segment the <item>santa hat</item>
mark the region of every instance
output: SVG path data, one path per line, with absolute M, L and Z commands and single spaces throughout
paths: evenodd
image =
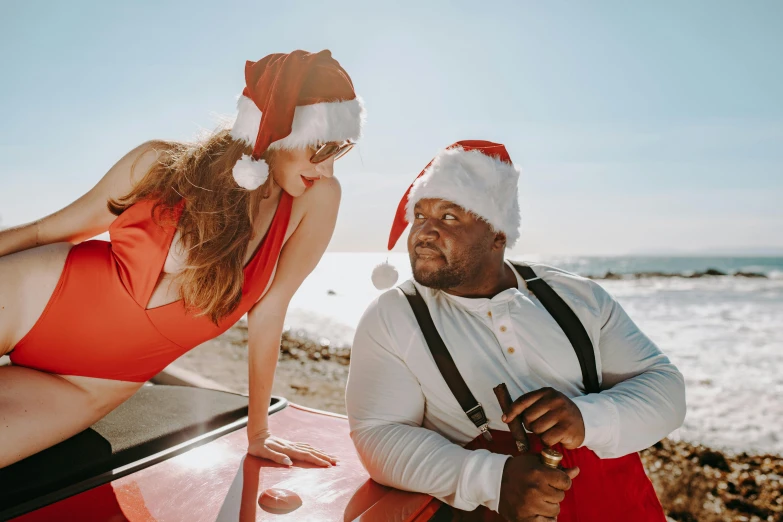
M 351 79 L 327 49 L 315 54 L 298 50 L 288 54 L 272 54 L 256 62 L 247 61 L 245 68 L 246 86 L 237 103 L 238 115 L 231 131 L 232 138 L 253 146 L 252 154 L 242 156 L 233 169 L 233 176 L 238 185 L 252 191 L 268 179 L 268 165 L 262 156 L 268 149 L 296 149 L 332 141 L 359 140 L 365 113 L 362 101 L 356 94 Z
M 387 249 L 391 250 L 414 217 L 414 208 L 417 202 L 423 199 L 440 199 L 453 202 L 488 223 L 496 231 L 506 234 L 506 248 L 512 248 L 520 236 L 519 231 L 521 220 L 518 199 L 518 183 L 520 171 L 512 162 L 504 145 L 482 140 L 467 140 L 454 143 L 438 154 L 419 175 L 406 192 L 398 206 L 389 237 Z M 377 266 L 373 272 L 373 281 L 378 288 L 388 288 L 396 282 L 396 270 L 386 262 Z

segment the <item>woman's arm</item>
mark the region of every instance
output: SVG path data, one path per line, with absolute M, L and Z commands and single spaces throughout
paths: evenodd
M 290 300 L 303 281 L 313 270 L 322 256 L 331 238 L 335 224 L 341 195 L 339 183 L 333 177 L 322 180 L 296 200 L 305 210 L 300 222 L 282 250 L 273 283 L 266 295 L 251 310 L 248 317 L 249 341 L 249 420 L 248 425 L 249 453 L 285 464 L 291 463 L 287 456 L 326 465 L 333 460 L 329 456 L 311 448 L 286 442 L 271 436 L 269 432 L 267 415 L 285 316 Z
M 71 204 L 56 212 L 39 220 L 0 231 L 0 257 L 6 255 L 42 245 L 60 242 L 78 243 L 106 231 L 116 217 L 107 209 L 107 202 L 111 199 L 123 197 L 131 191 L 137 181 L 141 179 L 158 158 L 158 150 L 161 146 L 161 142 L 147 142 L 132 150 L 116 163 L 92 189 Z

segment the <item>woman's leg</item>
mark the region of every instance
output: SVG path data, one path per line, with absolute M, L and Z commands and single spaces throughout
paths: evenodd
M 82 377 L 65 377 L 18 366 L 0 367 L 0 469 L 60 442 L 86 429 L 130 397 L 143 384 Z
M 59 281 L 69 252 L 72 247 L 70 243 L 55 243 L 0 257 L 0 355 L 4 355 L 12 349 L 39 319 Z
M 6 466 L 60 442 L 86 429 L 130 397 L 143 384 L 84 377 L 60 376 L 20 366 L 0 366 L 0 468 Z M 6 256 L 0 257 L 0 355 L 8 354 L 37 321 L 45 308 L 60 278 L 71 244 L 58 243 L 34 248 Z

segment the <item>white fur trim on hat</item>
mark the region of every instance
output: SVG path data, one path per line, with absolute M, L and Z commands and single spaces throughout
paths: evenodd
M 517 167 L 475 150 L 467 151 L 461 148 L 445 150 L 438 154 L 424 174 L 415 181 L 409 194 L 406 209 L 407 222 L 414 223 L 414 205 L 421 199 L 441 199 L 450 201 L 471 212 L 491 225 L 495 231 L 503 232 L 507 239 L 506 248 L 512 248 L 520 236 L 519 230 L 521 221 L 518 199 L 518 181 L 520 172 Z
M 248 190 L 255 190 L 267 180 L 269 173 L 269 167 L 267 163 L 264 159 L 255 160 L 249 155 L 244 154 L 237 162 L 233 168 L 232 173 L 234 179 L 239 186 Z
M 237 101 L 237 105 L 238 113 L 231 130 L 231 134 L 232 138 L 238 141 L 242 141 L 253 146 L 259 132 L 261 117 L 261 112 L 252 100 L 244 95 L 240 95 Z
M 291 134 L 270 144 L 269 149 L 294 149 L 307 147 L 322 142 L 351 140 L 356 141 L 361 137 L 362 126 L 365 119 L 365 111 L 363 101 L 357 95 L 356 99 L 337 102 L 326 102 L 296 107 L 293 121 Z M 237 102 L 238 114 L 230 134 L 234 139 L 243 141 L 253 146 L 257 137 L 262 117 L 262 113 L 251 99 L 242 95 Z

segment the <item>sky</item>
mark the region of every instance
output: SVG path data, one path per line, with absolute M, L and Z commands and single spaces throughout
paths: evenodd
M 240 2 L 162 1 L 108 2 L 3 0 L 0 13 L 0 227 L 32 221 L 66 205 L 91 188 L 113 163 L 135 146 L 150 139 L 187 140 L 215 127 L 221 116 L 235 115 L 235 102 L 244 85 L 244 63 L 274 52 L 329 49 L 350 75 L 369 112 L 363 140 L 335 169 L 344 191 L 331 251 L 384 251 L 396 205 L 409 184 L 439 150 L 460 139 L 485 139 L 503 143 L 522 172 L 519 190 L 523 234 L 513 253 L 596 255 L 717 252 L 752 253 L 783 250 L 783 3 L 775 0 L 605 1 L 421 2 Z

